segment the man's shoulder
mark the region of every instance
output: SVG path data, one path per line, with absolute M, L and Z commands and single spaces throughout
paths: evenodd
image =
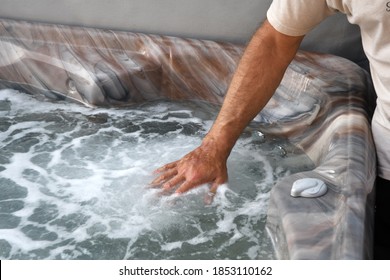
M 292 36 L 300 36 L 306 34 L 328 16 L 336 12 L 334 9 L 329 6 L 327 0 L 318 0 L 314 1 L 306 0 L 274 0 L 271 5 L 267 13 L 267 17 L 272 26 L 281 33 Z

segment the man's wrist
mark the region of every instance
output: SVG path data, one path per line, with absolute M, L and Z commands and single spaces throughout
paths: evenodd
M 221 159 L 226 161 L 234 145 L 235 144 L 232 145 L 222 137 L 220 135 L 218 138 L 210 135 L 206 135 L 201 144 L 202 148 L 207 151 L 208 150 L 213 153 Z

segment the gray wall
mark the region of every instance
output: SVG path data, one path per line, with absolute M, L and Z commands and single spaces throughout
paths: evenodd
M 0 17 L 15 19 L 96 27 L 167 35 L 243 43 L 247 42 L 252 34 L 266 17 L 266 12 L 272 0 L 61 0 L 0 0 Z M 336 15 L 327 20 L 306 38 L 302 46 L 305 49 L 323 52 L 327 52 L 346 57 L 356 62 L 360 62 L 365 59 L 361 46 L 358 28 L 347 23 L 346 18 L 342 15 Z

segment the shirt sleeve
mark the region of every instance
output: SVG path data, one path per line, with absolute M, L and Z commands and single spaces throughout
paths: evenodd
M 290 36 L 301 36 L 306 34 L 328 16 L 336 13 L 336 10 L 329 8 L 326 0 L 274 0 L 271 5 L 267 13 L 267 18 L 270 23 L 277 31 Z

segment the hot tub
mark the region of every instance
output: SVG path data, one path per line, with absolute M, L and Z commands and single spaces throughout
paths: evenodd
M 300 51 L 288 68 L 281 84 L 266 107 L 254 120 L 261 125 L 261 132 L 285 139 L 304 152 L 314 164 L 312 170 L 294 173 L 283 177 L 272 187 L 267 218 L 267 230 L 272 241 L 276 257 L 280 259 L 363 259 L 372 257 L 373 202 L 372 197 L 375 174 L 375 151 L 370 132 L 370 108 L 367 96 L 373 96 L 373 89 L 367 73 L 352 62 L 335 56 L 311 53 Z M 57 100 L 68 100 L 95 108 L 117 108 L 147 101 L 164 100 L 195 100 L 220 105 L 243 50 L 243 46 L 225 43 L 105 30 L 23 22 L 24 21 L 0 20 L 0 88 L 12 88 L 40 97 L 44 96 Z M 290 193 L 293 183 L 300 178 L 315 178 L 323 180 L 328 188 L 327 194 L 317 198 L 292 197 Z

